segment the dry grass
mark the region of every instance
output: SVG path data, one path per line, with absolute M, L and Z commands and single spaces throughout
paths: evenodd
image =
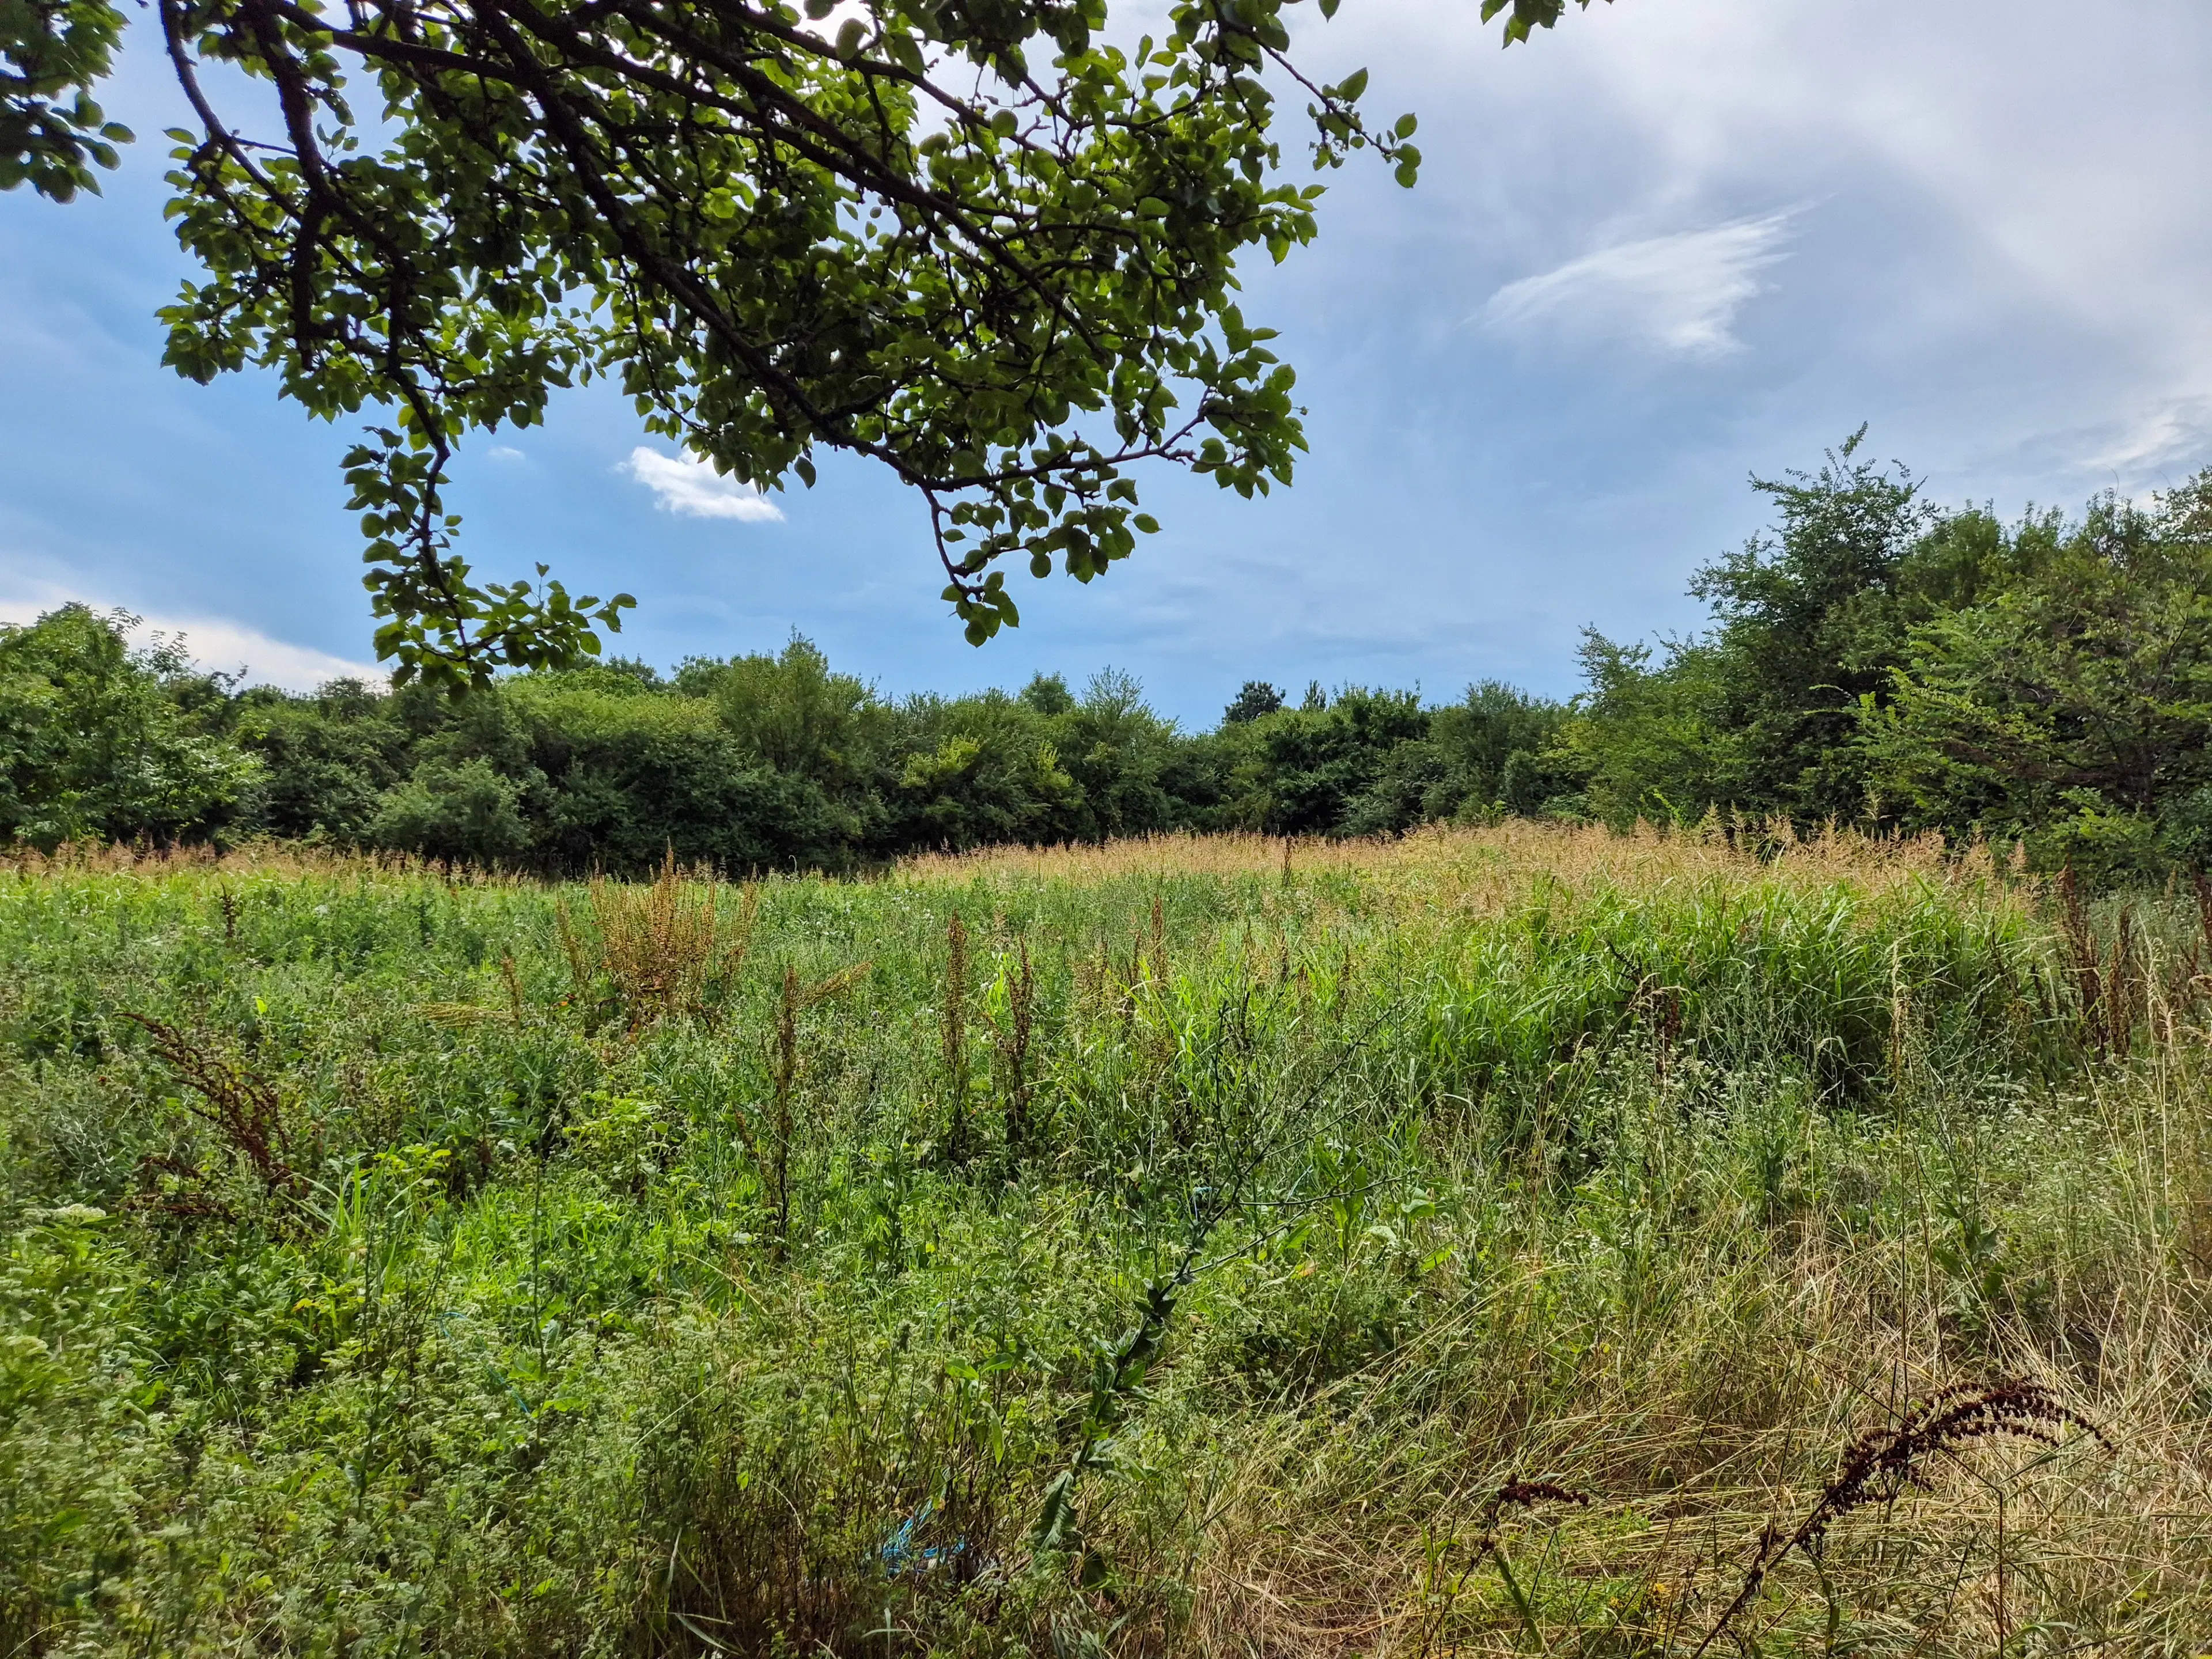
M 596 876 L 586 890 L 598 938 L 588 945 L 574 928 L 564 899 L 556 907 L 558 930 L 578 999 L 589 1002 L 603 986 L 633 1033 L 653 1019 L 705 1012 L 710 990 L 741 974 L 757 923 L 759 896 L 757 884 L 744 885 L 733 917 L 725 915 L 719 885 L 711 873 L 695 875 L 679 869 L 671 852 L 653 882 L 623 884 Z
M 1190 1650 L 1223 1656 L 1701 1652 L 1796 1653 L 2199 1655 L 2212 1638 L 2212 1283 L 2190 1241 L 2202 1237 L 2212 1163 L 2212 1048 L 2202 1029 L 2096 1087 L 2063 1145 L 2045 1127 L 2027 1161 L 2087 1158 L 2112 1229 L 2096 1279 L 2053 1286 L 2034 1313 L 2002 1316 L 1983 1334 L 1960 1329 L 1956 1296 L 1919 1240 L 1801 1226 L 1792 1244 L 1746 1256 L 1741 1218 L 1718 1210 L 1665 1250 L 1634 1298 L 1645 1313 L 1561 1305 L 1561 1288 L 1590 1271 L 1571 1237 L 1534 1236 L 1521 1254 L 1458 1287 L 1457 1306 L 1332 1410 L 1309 1401 L 1256 1425 L 1214 1499 L 1219 1515 L 1196 1571 Z M 2053 1408 L 2027 1410 L 2037 1437 L 1925 1435 L 1933 1410 L 1966 1393 L 2020 1386 Z M 1533 1474 L 1591 1498 L 1497 1516 L 1486 1500 L 1505 1482 Z M 1911 1480 L 1859 1480 L 1916 1424 Z
M 1875 838 L 1836 827 L 1802 837 L 1784 821 L 1731 833 L 1717 823 L 1666 831 L 1643 823 L 1626 836 L 1599 827 L 1511 818 L 1487 827 L 1428 826 L 1400 838 L 1333 840 L 1244 833 L 1162 835 L 1047 848 L 1002 846 L 905 858 L 892 866 L 892 881 L 928 888 L 982 882 L 1053 882 L 1083 887 L 1176 876 L 1216 878 L 1340 876 L 1412 889 L 1521 890 L 1539 876 L 1572 884 L 1593 881 L 1632 890 L 1719 880 L 1768 879 L 1809 888 L 1841 883 L 1875 894 L 1931 883 L 1947 888 L 2022 885 L 2018 855 L 1981 846 L 1955 852 L 1938 835 Z M 0 867 L 24 880 L 88 875 L 435 878 L 461 886 L 540 885 L 529 875 L 368 850 L 326 848 L 295 842 L 258 840 L 230 848 L 74 842 L 46 854 L 25 845 L 0 849 Z M 712 872 L 678 871 L 684 883 L 711 884 Z M 667 865 L 641 886 L 664 886 Z
M 1933 885 L 1949 890 L 2016 890 L 2021 872 L 2014 859 L 1980 846 L 1954 852 L 1936 835 L 1881 839 L 1837 828 L 1800 838 L 1784 821 L 1731 836 L 1717 825 L 1668 832 L 1644 824 L 1626 836 L 1599 827 L 1510 819 L 1486 827 L 1431 826 L 1397 839 L 1316 840 L 1249 834 L 1170 835 L 1049 848 L 995 847 L 963 854 L 931 854 L 901 860 L 894 878 L 927 887 L 982 882 L 1065 883 L 1080 886 L 1182 876 L 1215 878 L 1343 876 L 1412 891 L 1462 896 L 1522 894 L 1539 878 L 1572 886 L 1601 884 L 1629 890 L 1764 880 L 1807 889 L 1843 884 L 1869 894 L 1885 894 Z
M 518 873 L 375 850 L 332 848 L 295 841 L 258 839 L 225 848 L 206 844 L 155 845 L 144 842 L 67 842 L 48 854 L 23 843 L 0 847 L 0 868 L 27 882 L 89 876 L 151 878 L 207 875 L 323 878 L 375 877 L 398 879 L 431 876 L 458 887 L 535 885 L 533 879 Z

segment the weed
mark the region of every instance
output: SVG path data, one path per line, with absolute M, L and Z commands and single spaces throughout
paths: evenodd
M 560 933 L 578 998 L 611 1007 L 634 1034 L 648 1022 L 683 1014 L 704 1015 L 710 1012 L 710 997 L 735 981 L 749 953 L 757 915 L 758 888 L 746 884 L 735 920 L 725 928 L 715 879 L 686 880 L 670 851 L 653 883 L 636 888 L 596 877 L 586 889 L 598 933 L 597 961 L 590 960 L 563 904 L 557 909 Z
M 960 913 L 955 909 L 947 925 L 941 1019 L 941 1050 L 944 1066 L 945 1103 L 945 1144 L 948 1158 L 956 1167 L 966 1163 L 969 1153 L 968 1097 L 970 1084 L 967 1048 L 969 984 L 968 933 Z
M 856 963 L 810 987 L 803 987 L 795 968 L 787 966 L 782 979 L 772 1039 L 769 1144 L 765 1158 L 772 1223 L 779 1245 L 789 1240 L 793 1215 L 792 1166 L 797 1134 L 793 1104 L 801 1068 L 799 1021 L 802 1013 L 849 990 L 870 972 L 871 963 Z M 757 1158 L 761 1155 L 756 1141 L 752 1146 Z
M 1033 1085 L 1030 1054 L 1034 1035 L 1036 988 L 1027 941 L 1018 942 L 1016 961 L 1002 976 L 1003 1020 L 994 1019 L 996 1056 L 1001 1077 L 1004 1110 L 1003 1137 L 1009 1164 L 1019 1163 L 1030 1133 L 1029 1119 Z
M 244 1163 L 270 1199 L 295 1204 L 307 1190 L 307 1177 L 294 1166 L 291 1137 L 280 1094 L 273 1083 L 228 1055 L 211 1040 L 190 1035 L 149 1016 L 132 1012 L 125 1016 L 149 1033 L 153 1051 L 204 1103 L 186 1103 L 187 1110 L 216 1130 L 226 1151 Z M 178 1212 L 215 1212 L 219 1207 L 202 1192 L 195 1190 L 168 1206 Z M 173 1159 L 162 1158 L 154 1166 L 185 1176 L 195 1188 L 204 1185 L 202 1175 Z
M 1755 1598 L 1774 1565 L 1796 1550 L 1816 1559 L 1832 1524 L 1860 1507 L 1891 1504 L 1910 1486 L 1927 1484 L 1929 1466 L 1938 1457 L 1956 1453 L 1978 1441 L 2008 1436 L 2053 1447 L 2061 1443 L 2059 1430 L 2072 1426 L 2109 1451 L 2112 1445 L 2102 1429 L 2059 1401 L 2040 1382 L 2014 1380 L 1976 1391 L 1946 1389 L 1911 1407 L 1895 1423 L 1865 1433 L 1845 1450 L 1838 1471 L 1796 1530 L 1785 1534 L 1771 1523 L 1763 1532 L 1739 1590 L 1693 1651 L 1692 1659 L 1705 1653 Z

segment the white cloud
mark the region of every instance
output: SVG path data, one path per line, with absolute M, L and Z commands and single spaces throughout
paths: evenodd
M 2125 480 L 2138 480 L 2166 470 L 2197 464 L 2212 441 L 2212 399 L 2197 397 L 2170 400 L 2106 433 L 2102 447 L 2095 447 L 2079 465 L 2092 474 L 2107 473 Z
M 377 689 L 386 683 L 389 670 L 273 638 L 244 624 L 218 617 L 143 615 L 129 633 L 136 644 L 145 645 L 155 635 L 179 636 L 192 659 L 204 670 L 243 674 L 246 684 L 276 685 L 289 690 L 308 691 L 337 678 L 357 678 Z M 44 581 L 13 583 L 0 597 L 0 623 L 28 624 L 42 614 L 71 602 L 83 603 L 103 615 L 116 608 L 112 603 Z
M 1489 327 L 1509 332 L 1550 332 L 1577 341 L 1623 338 L 1668 355 L 1711 358 L 1741 349 L 1732 326 L 1741 308 L 1765 289 L 1758 273 L 1780 260 L 1791 213 L 1781 212 L 1613 245 L 1497 289 L 1477 315 Z
M 504 462 L 517 461 L 526 459 L 524 452 L 511 446 L 501 445 L 493 447 L 485 452 L 486 459 Z
M 718 473 L 710 464 L 687 453 L 674 458 L 641 445 L 635 449 L 620 470 L 653 491 L 661 509 L 692 517 L 731 519 L 746 522 L 782 521 L 785 514 L 757 485 Z

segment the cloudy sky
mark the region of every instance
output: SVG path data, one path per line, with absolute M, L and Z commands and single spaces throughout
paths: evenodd
M 461 461 L 465 551 L 488 576 L 546 562 L 575 589 L 633 591 L 641 604 L 620 647 L 656 662 L 776 647 L 795 629 L 889 692 L 1018 683 L 1038 668 L 1131 670 L 1167 713 L 1208 722 L 1244 678 L 1414 684 L 1444 697 L 1480 676 L 1569 694 L 1579 629 L 1645 637 L 1694 625 L 1687 574 L 1764 520 L 1747 477 L 1808 465 L 1863 421 L 1877 453 L 1909 463 L 1939 500 L 2075 504 L 2098 489 L 2154 489 L 2212 460 L 2212 8 L 2188 0 L 1619 0 L 1505 52 L 1470 0 L 1348 0 L 1332 23 L 1302 10 L 1301 56 L 1327 77 L 1369 66 L 1370 113 L 1419 112 L 1424 179 L 1412 193 L 1357 164 L 1332 176 L 1319 245 L 1249 276 L 1247 316 L 1282 328 L 1314 445 L 1293 489 L 1257 505 L 1164 474 L 1146 484 L 1165 532 L 1091 587 L 1018 578 L 1024 626 L 976 652 L 944 615 L 918 503 L 866 465 L 825 465 L 819 488 L 766 495 L 687 467 L 614 397 L 586 391 L 558 401 L 547 427 L 478 440 Z M 0 198 L 0 618 L 20 619 L 66 597 L 130 608 L 214 665 L 303 686 L 368 658 L 369 617 L 336 463 L 350 432 L 313 423 L 252 376 L 197 388 L 161 370 L 154 313 L 183 273 L 160 218 L 161 141 L 135 146 L 103 198 L 59 208 L 19 191 Z M 108 106 L 149 137 L 178 118 L 143 21 Z

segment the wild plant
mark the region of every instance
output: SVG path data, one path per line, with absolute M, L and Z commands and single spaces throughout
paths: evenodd
M 2066 964 L 2075 998 L 2075 1017 L 2087 1045 L 2099 1054 L 2125 1054 L 2130 1048 L 2137 1025 L 2147 1011 L 2149 987 L 2133 907 L 2123 902 L 2113 914 L 2110 949 L 2104 946 L 2070 864 L 2063 869 L 2057 882 L 2058 911 Z
M 149 1033 L 151 1050 L 199 1100 L 186 1099 L 186 1110 L 215 1130 L 225 1151 L 246 1167 L 270 1200 L 295 1206 L 308 1189 L 308 1176 L 295 1166 L 293 1138 L 284 1103 L 276 1086 L 205 1036 L 195 1036 L 149 1016 L 131 1012 L 125 1016 Z M 149 1168 L 183 1178 L 185 1191 L 148 1200 L 174 1213 L 221 1213 L 221 1206 L 208 1194 L 206 1172 L 164 1153 L 149 1159 Z
M 968 932 L 959 911 L 954 910 L 948 922 L 940 1021 L 940 1044 L 944 1071 L 945 1154 L 955 1167 L 966 1164 L 969 1154 L 968 1099 L 970 1085 L 967 1044 L 969 987 Z
M 1450 1532 L 1432 1541 L 1425 1552 L 1427 1572 L 1422 1620 L 1415 1638 L 1418 1653 L 1429 1655 L 1448 1628 L 1455 1606 L 1476 1565 L 1486 1559 L 1493 1564 L 1527 1636 L 1541 1650 L 1543 1637 L 1539 1613 L 1505 1548 L 1500 1526 L 1508 1510 L 1534 1510 L 1540 1505 L 1557 1504 L 1588 1507 L 1592 1495 L 1555 1482 L 1516 1477 L 1510 1478 L 1490 1494 L 1477 1511 L 1475 1533 L 1465 1565 L 1454 1568 L 1457 1534 Z
M 2109 1451 L 2112 1444 L 2100 1427 L 2057 1399 L 2045 1385 L 2033 1379 L 2000 1382 L 1980 1390 L 1949 1388 L 1910 1407 L 1895 1422 L 1864 1433 L 1845 1450 L 1838 1469 L 1799 1525 L 1787 1534 L 1771 1522 L 1763 1532 L 1736 1594 L 1695 1648 L 1690 1659 L 1699 1659 L 1754 1600 L 1774 1567 L 1797 1550 L 1815 1560 L 1833 1523 L 1863 1506 L 1893 1504 L 1909 1486 L 1927 1485 L 1929 1466 L 1939 1457 L 1956 1456 L 1978 1442 L 2008 1437 L 2056 1448 L 2063 1443 L 2060 1431 L 2071 1427 Z
M 802 1066 L 799 1021 L 805 1012 L 854 988 L 871 970 L 871 963 L 855 963 L 811 986 L 803 986 L 795 967 L 786 966 L 770 1043 L 771 1094 L 767 1126 L 769 1143 L 765 1150 L 741 1113 L 736 1121 L 749 1149 L 765 1175 L 771 1222 L 779 1249 L 789 1240 L 793 1211 L 792 1170 L 798 1132 L 794 1107 Z
M 1172 977 L 1167 943 L 1164 902 L 1160 894 L 1156 890 L 1152 896 L 1148 918 L 1148 969 L 1146 976 L 1150 985 L 1157 991 L 1169 985 Z
M 1009 1164 L 1018 1164 L 1025 1151 L 1030 1133 L 1030 1115 L 1035 1073 L 1030 1051 L 1035 1034 L 1036 988 L 1027 940 L 1018 940 L 1015 960 L 1000 972 L 997 999 L 1004 1007 L 1003 1018 L 987 1008 L 985 1016 L 993 1024 L 995 1054 L 1003 1103 L 1003 1140 Z
M 796 969 L 787 967 L 782 981 L 775 1024 L 770 1128 L 772 1138 L 768 1165 L 769 1196 L 775 1236 L 779 1241 L 788 1241 L 791 1216 L 790 1164 L 795 1136 L 793 1108 L 799 1064 L 798 1024 L 802 996 Z
M 671 850 L 653 883 L 639 886 L 594 877 L 586 889 L 597 933 L 595 951 L 578 937 L 564 899 L 556 903 L 557 925 L 577 998 L 586 1008 L 601 1008 L 620 1018 L 633 1036 L 650 1022 L 684 1014 L 706 1017 L 742 973 L 757 921 L 759 889 L 754 883 L 744 886 L 736 917 L 726 926 L 713 873 L 694 879 L 680 870 Z

